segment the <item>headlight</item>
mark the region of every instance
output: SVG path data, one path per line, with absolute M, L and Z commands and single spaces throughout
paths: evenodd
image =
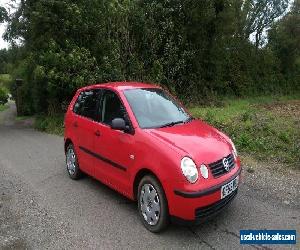
M 198 171 L 196 165 L 192 159 L 188 157 L 184 157 L 181 161 L 181 169 L 183 174 L 190 183 L 195 183 L 197 181 L 198 177 Z
M 232 150 L 235 160 L 238 156 L 237 151 L 235 146 L 233 142 L 230 140 L 231 146 L 232 146 Z

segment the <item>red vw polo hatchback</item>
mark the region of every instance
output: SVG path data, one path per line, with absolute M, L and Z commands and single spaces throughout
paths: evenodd
M 122 82 L 94 85 L 79 89 L 73 99 L 67 111 L 65 118 L 65 143 L 66 165 L 69 176 L 73 179 L 78 179 L 84 172 L 133 200 L 137 200 L 139 214 L 145 227 L 152 232 L 158 232 L 165 228 L 170 221 L 196 224 L 214 215 L 225 207 L 233 200 L 237 193 L 241 170 L 240 161 L 233 143 L 226 135 L 202 121 L 193 118 L 178 101 L 160 87 L 151 84 Z

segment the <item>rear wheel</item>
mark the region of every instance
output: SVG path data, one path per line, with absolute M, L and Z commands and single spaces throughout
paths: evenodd
M 71 179 L 77 180 L 78 179 L 81 177 L 82 177 L 82 173 L 79 167 L 77 156 L 74 148 L 73 144 L 69 144 L 66 151 L 66 163 L 67 171 Z
M 164 191 L 161 185 L 157 179 L 150 175 L 148 175 L 143 178 L 139 184 L 138 189 L 138 208 L 140 217 L 145 227 L 150 231 L 154 233 L 160 232 L 168 226 L 169 222 L 168 206 Z

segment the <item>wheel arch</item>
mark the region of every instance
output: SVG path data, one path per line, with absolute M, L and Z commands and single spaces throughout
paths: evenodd
M 157 174 L 156 174 L 151 170 L 148 168 L 142 168 L 136 173 L 133 184 L 133 199 L 136 200 L 137 198 L 138 186 L 143 177 L 147 175 L 151 175 L 155 177 L 158 181 L 162 187 L 163 187 L 162 183 Z
M 71 144 L 73 144 L 72 140 L 69 138 L 68 137 L 65 141 L 64 146 L 64 150 L 66 154 L 67 147 Z

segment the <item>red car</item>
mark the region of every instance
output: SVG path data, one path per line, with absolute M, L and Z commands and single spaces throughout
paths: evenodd
M 67 171 L 72 179 L 78 179 L 84 172 L 133 200 L 137 200 L 139 214 L 145 227 L 152 232 L 158 232 L 165 228 L 170 221 L 196 224 L 214 215 L 228 205 L 236 197 L 241 170 L 240 161 L 233 143 L 226 135 L 200 120 L 194 119 L 183 106 L 159 86 L 141 83 L 118 82 L 89 86 L 78 90 L 67 111 L 65 118 L 65 147 Z

